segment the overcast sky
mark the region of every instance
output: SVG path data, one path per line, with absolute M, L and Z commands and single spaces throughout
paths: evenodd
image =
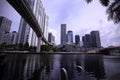
M 112 22 L 114 21 L 109 21 L 107 20 L 106 7 L 103 7 L 99 2 L 99 0 L 95 0 L 91 3 L 88 5 L 85 1 L 85 0 L 53 0 L 42 0 L 47 13 L 49 16 L 49 31 L 53 33 L 55 37 L 57 45 L 58 44 L 60 43 L 60 24 L 67 24 L 67 30 L 72 30 L 74 34 L 74 36 L 79 33 L 80 37 L 85 35 L 86 34 L 90 33 L 93 30 L 99 30 L 100 32 L 100 34 L 102 46 L 119 45 L 120 45 L 120 25 L 116 25 Z
M 20 15 L 10 6 L 12 5 L 8 5 L 10 4 L 5 0 L 0 0 L 0 16 L 4 16 L 11 20 L 12 22 L 11 31 L 18 31 L 20 20 Z
M 99 0 L 94 0 L 92 3 L 88 4 L 85 1 L 85 0 L 50 0 L 42 0 L 43 3 L 46 10 L 45 10 L 47 14 L 49 17 L 49 27 L 48 25 L 49 32 L 52 32 L 55 37 L 56 43 L 57 44 L 61 43 L 60 42 L 60 24 L 67 24 L 67 31 L 72 29 L 74 36 L 79 33 L 80 37 L 85 35 L 86 34 L 90 33 L 93 30 L 98 30 L 100 31 L 100 35 L 102 44 L 102 46 L 119 45 L 120 45 L 120 25 L 116 25 L 111 21 L 107 21 L 107 19 L 106 8 L 101 5 L 98 1 Z M 4 0 L 0 0 L 0 16 L 4 16 L 8 18 L 13 21 L 12 24 L 11 31 L 18 31 L 20 20 L 20 15 Z

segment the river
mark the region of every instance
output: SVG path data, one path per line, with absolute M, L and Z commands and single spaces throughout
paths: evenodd
M 120 80 L 120 56 L 107 55 L 89 54 L 51 54 L 1 54 L 0 57 L 0 80 Z

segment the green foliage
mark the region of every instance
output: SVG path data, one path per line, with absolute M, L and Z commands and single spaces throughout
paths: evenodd
M 4 48 L 8 45 L 6 43 L 2 43 L 1 46 L 1 48 Z
M 104 6 L 108 6 L 110 1 L 108 0 L 100 0 L 100 3 Z
M 52 51 L 56 52 L 60 50 L 58 48 L 54 46 L 55 47 L 48 45 L 42 45 L 41 47 L 41 51 Z
M 41 51 L 50 51 L 51 47 L 52 46 L 46 45 L 42 45 L 41 47 Z
M 29 49 L 30 52 L 36 52 L 36 47 L 30 46 Z
M 29 43 L 27 41 L 24 46 L 24 48 L 29 48 Z
M 89 3 L 93 0 L 86 0 L 87 3 Z
M 21 49 L 25 48 L 24 47 L 24 46 L 21 42 L 19 45 L 20 50 Z

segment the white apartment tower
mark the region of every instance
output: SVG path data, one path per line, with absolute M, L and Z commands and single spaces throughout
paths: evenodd
M 49 19 L 45 12 L 45 8 L 44 8 L 41 0 L 26 0 L 30 6 L 30 7 L 32 10 L 40 26 L 40 28 L 41 28 L 44 35 L 47 40 L 47 35 L 48 33 L 47 28 L 48 30 L 47 26 L 48 28 L 48 19 Z M 31 27 L 30 29 L 30 27 L 23 18 L 21 18 L 20 27 L 19 26 L 18 37 L 18 45 L 19 43 L 26 44 L 24 43 L 28 42 L 30 46 L 37 46 L 37 42 L 38 40 L 37 36 L 33 30 Z M 43 43 L 42 41 L 41 43 Z

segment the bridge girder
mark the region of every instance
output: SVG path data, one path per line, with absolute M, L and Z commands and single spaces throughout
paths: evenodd
M 44 41 L 46 44 L 51 45 L 45 38 L 42 32 L 42 30 L 39 24 L 38 23 L 38 22 L 35 17 L 32 10 L 31 10 L 29 6 L 26 2 L 25 0 L 24 1 L 22 0 L 6 0 L 14 7 L 12 8 L 16 8 L 15 9 L 25 20 L 30 26 L 34 31 L 36 33 L 37 37 L 41 37 L 42 41 Z

